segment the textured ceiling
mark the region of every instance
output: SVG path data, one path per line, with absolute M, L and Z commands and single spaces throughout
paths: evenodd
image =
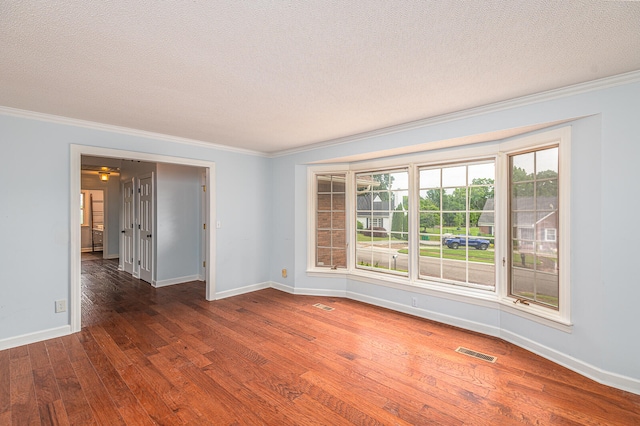
M 97 122 L 269 153 L 281 151 L 631 71 L 640 70 L 640 2 L 523 0 L 501 1 L 205 1 L 36 1 L 4 0 L 0 2 L 0 105 L 10 107 Z

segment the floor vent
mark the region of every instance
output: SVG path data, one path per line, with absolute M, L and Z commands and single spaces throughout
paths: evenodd
M 335 308 L 326 305 L 320 304 L 322 303 L 318 303 L 313 305 L 314 307 L 327 311 L 333 311 L 334 309 Z
M 494 363 L 497 359 L 497 357 L 477 352 L 466 348 L 460 347 L 456 348 L 456 352 L 460 353 L 490 362 Z

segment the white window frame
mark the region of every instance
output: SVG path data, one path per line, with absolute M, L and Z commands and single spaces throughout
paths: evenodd
M 502 194 L 508 194 L 509 176 L 509 155 L 520 151 L 543 149 L 547 147 L 558 146 L 559 169 L 558 173 L 559 211 L 557 236 L 558 242 L 559 271 L 558 275 L 559 285 L 559 306 L 557 310 L 531 303 L 527 305 L 517 302 L 517 298 L 509 295 L 508 282 L 508 267 L 501 268 L 499 292 L 499 299 L 503 309 L 509 313 L 523 314 L 530 318 L 542 318 L 558 324 L 558 328 L 564 331 L 570 331 L 572 325 L 570 312 L 571 292 L 570 259 L 571 236 L 570 232 L 571 154 L 571 127 L 565 127 L 559 129 L 518 138 L 500 144 L 500 155 L 502 164 L 500 168 L 502 175 L 498 183 L 498 175 L 496 179 L 497 183 L 496 192 Z M 507 212 L 507 197 L 500 197 L 500 203 L 496 202 L 496 210 Z M 509 237 L 508 220 L 502 220 L 500 226 L 502 235 Z M 508 257 L 506 251 L 510 245 L 505 238 L 505 252 L 501 261 L 508 264 Z
M 308 200 L 307 259 L 307 275 L 319 277 L 340 276 L 364 282 L 497 309 L 567 332 L 572 330 L 570 314 L 571 289 L 570 262 L 570 195 L 571 167 L 571 127 L 565 127 L 488 143 L 442 149 L 402 157 L 350 163 L 312 165 L 308 166 L 307 192 Z M 494 194 L 496 277 L 495 290 L 471 288 L 418 278 L 418 242 L 419 216 L 418 167 L 458 162 L 471 162 L 495 158 L 496 169 Z M 554 145 L 559 147 L 559 223 L 557 232 L 559 261 L 559 310 L 533 304 L 513 303 L 517 300 L 508 294 L 507 265 L 509 241 L 507 204 L 509 180 L 508 155 L 523 150 L 537 149 Z M 409 238 L 409 275 L 406 277 L 355 268 L 355 213 L 354 174 L 361 172 L 377 172 L 394 168 L 408 168 L 409 178 L 409 228 L 412 232 Z M 315 174 L 345 173 L 347 182 L 346 195 L 347 269 L 334 270 L 315 266 L 315 213 L 316 209 Z
M 352 223 L 354 217 L 352 211 L 353 202 L 352 200 L 353 192 L 351 188 L 353 180 L 346 165 L 335 165 L 331 166 L 317 166 L 309 167 L 307 171 L 307 188 L 308 200 L 307 204 L 309 211 L 307 233 L 307 272 L 311 274 L 317 273 L 321 275 L 327 274 L 334 275 L 344 275 L 350 268 L 351 251 L 350 247 Z M 317 244 L 316 234 L 317 220 L 316 213 L 317 209 L 316 182 L 316 175 L 326 175 L 328 174 L 345 174 L 346 179 L 345 196 L 345 206 L 346 210 L 345 215 L 346 224 L 345 226 L 347 250 L 347 268 L 338 268 L 334 269 L 324 266 L 316 266 L 316 251 Z
M 419 193 L 420 189 L 420 178 L 419 174 L 421 169 L 434 168 L 444 168 L 454 166 L 467 166 L 484 163 L 493 163 L 497 169 L 497 161 L 496 157 L 484 157 L 471 160 L 439 163 L 421 164 L 416 167 L 416 184 L 414 188 L 416 195 L 417 203 L 421 202 Z M 495 286 L 491 286 L 469 282 L 464 283 L 443 278 L 439 279 L 434 277 L 419 276 L 419 270 L 416 270 L 416 277 L 422 282 L 431 282 L 437 285 L 455 286 L 453 288 L 461 287 L 480 290 L 484 291 L 495 292 Z M 498 261 L 498 253 L 494 248 L 494 277 L 497 277 Z M 466 210 L 463 211 L 468 218 L 469 206 L 467 202 Z M 494 200 L 496 196 L 495 183 L 496 179 L 494 174 Z M 419 223 L 419 206 L 415 213 L 418 217 L 417 220 Z M 494 205 L 494 222 L 498 221 L 496 219 L 495 204 Z M 496 236 L 492 237 L 495 247 Z M 471 184 L 467 183 L 467 188 L 471 188 Z M 468 259 L 467 262 L 467 278 L 468 276 Z M 419 242 L 417 249 L 419 251 Z M 419 255 L 417 258 L 419 264 Z M 468 251 L 466 246 L 464 249 Z

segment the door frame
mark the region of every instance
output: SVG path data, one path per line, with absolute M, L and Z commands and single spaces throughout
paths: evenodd
M 71 144 L 70 149 L 70 278 L 69 311 L 71 332 L 79 332 L 81 328 L 81 249 L 80 212 L 81 172 L 81 159 L 82 155 L 145 161 L 150 162 L 167 163 L 205 168 L 207 190 L 205 194 L 207 224 L 215 223 L 215 162 L 179 157 L 83 145 Z M 215 257 L 216 253 L 215 234 L 215 227 L 208 226 L 206 232 L 206 252 L 207 266 L 205 270 L 206 292 L 206 300 L 215 300 L 216 291 L 215 272 Z
M 133 245 L 136 249 L 138 262 L 137 267 L 137 278 L 155 286 L 156 272 L 156 257 L 157 249 L 156 244 L 157 238 L 156 231 L 155 184 L 154 171 L 137 176 L 137 189 L 135 192 L 135 196 L 137 208 L 136 213 L 136 222 L 138 226 L 134 230 L 136 244 Z M 140 227 L 143 223 L 143 214 L 142 195 L 141 191 L 144 179 L 150 179 L 150 197 L 151 199 L 149 203 L 150 215 L 150 230 L 151 236 L 149 242 L 151 254 L 149 274 L 146 278 L 142 264 L 144 263 L 143 258 L 144 242 L 142 237 L 143 231 Z

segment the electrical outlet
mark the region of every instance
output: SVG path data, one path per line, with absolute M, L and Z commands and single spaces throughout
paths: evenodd
M 66 300 L 59 300 L 55 301 L 55 312 L 57 313 L 66 312 L 67 309 L 66 304 Z
M 285 268 L 283 269 L 282 270 L 282 277 L 285 278 L 287 277 L 287 269 Z
M 412 297 L 411 303 L 412 307 L 417 307 L 417 301 L 416 297 Z

